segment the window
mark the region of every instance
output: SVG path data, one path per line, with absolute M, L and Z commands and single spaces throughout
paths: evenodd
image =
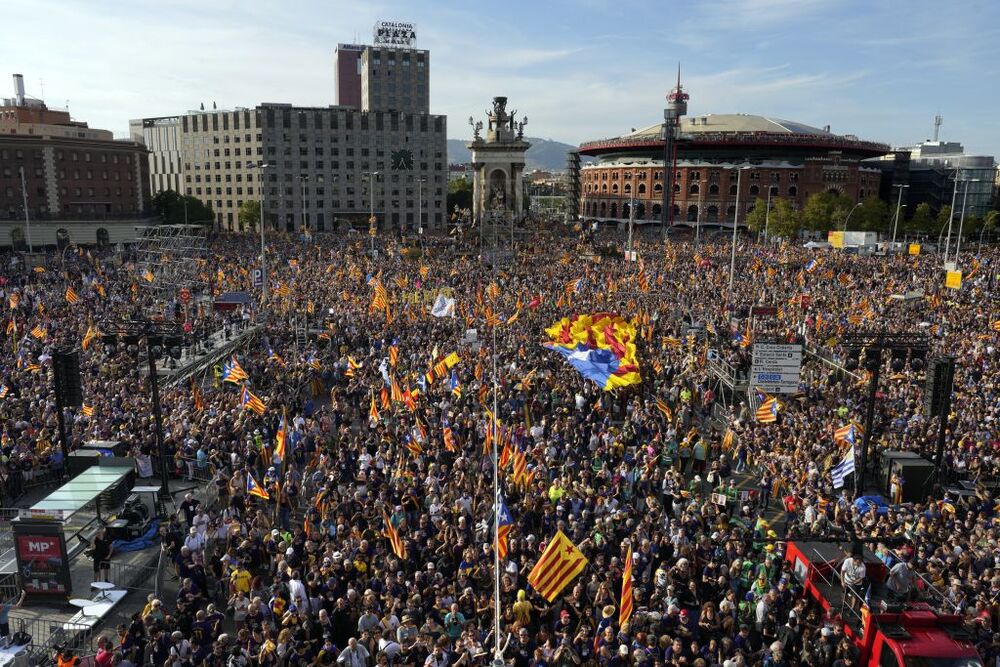
M 750 186 L 749 190 L 749 194 L 752 196 L 758 196 L 759 194 L 759 186 L 755 184 Z

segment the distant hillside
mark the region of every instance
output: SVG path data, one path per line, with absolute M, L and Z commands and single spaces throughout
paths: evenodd
M 575 146 L 557 141 L 528 136 L 527 140 L 532 144 L 526 154 L 526 170 L 530 171 L 535 169 L 560 171 L 565 169 L 566 157 L 567 152 L 576 148 Z M 470 151 L 465 146 L 468 140 L 448 139 L 448 163 L 466 163 L 471 161 Z

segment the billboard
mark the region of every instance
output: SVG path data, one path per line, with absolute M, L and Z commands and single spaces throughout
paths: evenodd
M 415 47 L 416 39 L 415 24 L 406 22 L 382 21 L 377 21 L 374 27 L 373 34 L 373 45 L 378 46 L 410 48 Z
M 69 565 L 61 524 L 43 525 L 15 522 L 15 552 L 22 588 L 29 594 L 67 596 L 72 590 Z

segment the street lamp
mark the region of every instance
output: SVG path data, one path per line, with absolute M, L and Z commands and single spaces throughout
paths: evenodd
M 300 185 L 300 189 L 302 208 L 303 234 L 303 238 L 305 238 L 308 232 L 308 219 L 306 211 L 306 195 L 305 188 L 309 178 L 309 174 L 299 174 Z
M 420 176 L 416 178 L 418 186 L 418 235 L 423 236 L 422 211 L 422 186 L 427 180 L 426 176 Z
M 893 187 L 898 187 L 899 191 L 897 199 L 897 203 L 893 226 L 892 247 L 893 252 L 895 252 L 895 246 L 898 223 L 901 205 L 901 200 L 904 189 L 910 186 L 907 184 L 897 184 Z
M 843 225 L 842 230 L 846 232 L 849 221 L 854 211 L 862 205 L 862 202 L 857 202 L 854 206 L 850 211 L 846 217 Z
M 33 247 L 31 235 L 27 192 L 25 175 L 23 167 L 19 167 L 22 189 L 23 200 L 27 242 L 28 244 L 29 253 L 33 253 Z
M 736 208 L 734 217 L 732 239 L 730 272 L 727 301 L 731 300 L 732 296 L 734 280 L 736 249 L 736 244 L 740 204 L 740 197 L 742 174 L 745 170 L 750 169 L 750 165 L 745 165 L 738 169 L 736 201 Z
M 946 238 L 946 243 L 944 255 L 944 262 L 945 268 L 947 268 L 948 262 L 948 256 L 950 252 L 950 240 L 952 232 L 952 223 L 954 216 L 955 205 L 958 187 L 960 168 L 956 168 L 954 173 L 953 194 L 952 200 L 949 212 L 949 217 L 947 226 L 948 230 L 948 234 Z
M 378 170 L 364 173 L 369 184 L 370 196 L 370 214 L 369 223 L 370 247 L 373 256 L 374 254 L 374 239 L 376 227 L 376 220 L 374 212 L 374 191 L 375 183 L 380 173 Z
M 968 189 L 968 184 L 971 182 L 978 182 L 981 180 L 977 178 L 975 179 L 963 179 L 964 185 L 963 191 L 962 214 L 961 212 L 959 234 L 956 247 L 955 263 L 957 267 L 964 225 L 964 220 L 966 212 L 966 208 Z
M 773 187 L 774 186 L 770 185 L 768 187 L 766 207 L 765 216 L 765 222 L 764 239 L 766 243 L 768 239 L 769 222 L 770 203 Z
M 635 199 L 630 196 L 629 203 L 628 233 L 627 242 L 627 261 L 632 261 L 633 239 L 633 229 L 634 219 Z
M 265 251 L 264 207 L 265 209 L 264 169 L 272 166 L 268 163 L 261 161 L 256 165 L 260 173 L 259 180 L 260 202 L 260 219 L 259 223 L 260 229 L 260 249 L 262 276 L 262 293 L 261 302 L 263 303 L 267 297 L 267 273 Z

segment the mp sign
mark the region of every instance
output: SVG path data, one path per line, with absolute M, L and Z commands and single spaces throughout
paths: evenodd
M 754 343 L 752 353 L 751 373 L 750 382 L 751 386 L 773 394 L 792 394 L 798 392 L 802 358 L 802 346 L 795 344 Z

